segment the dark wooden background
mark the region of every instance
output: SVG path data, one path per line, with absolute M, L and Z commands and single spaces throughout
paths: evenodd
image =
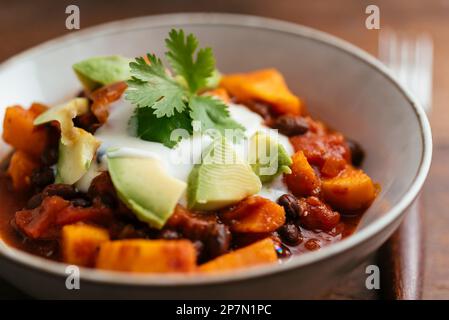
M 327 0 L 302 1 L 298 0 L 204 0 L 199 1 L 177 0 L 147 0 L 143 1 L 103 0 L 93 1 L 67 0 L 12 1 L 0 0 L 0 62 L 21 51 L 49 39 L 72 32 L 65 29 L 65 7 L 70 4 L 78 4 L 81 14 L 81 28 L 109 21 L 131 17 L 172 12 L 222 12 L 250 14 L 281 19 L 313 27 L 333 34 L 353 43 L 371 53 L 377 55 L 378 32 L 365 29 L 365 7 L 371 3 L 380 6 L 381 20 L 381 28 L 390 28 L 410 36 L 426 31 L 433 37 L 435 54 L 433 105 L 431 119 L 434 141 L 434 152 L 432 168 L 423 192 L 423 203 L 425 211 L 425 236 L 427 255 L 425 260 L 424 289 L 424 299 L 449 299 L 449 208 L 449 121 L 449 0 L 391 0 L 387 1 Z M 368 299 L 377 297 L 377 293 L 364 289 L 364 265 L 345 278 L 328 298 L 353 298 Z M 0 281 L 0 297 L 22 297 L 21 293 Z

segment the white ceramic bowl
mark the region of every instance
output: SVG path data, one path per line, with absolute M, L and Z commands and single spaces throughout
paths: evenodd
M 78 32 L 46 43 L 13 57 L 0 66 L 0 119 L 6 106 L 19 103 L 25 105 L 35 100 L 50 104 L 66 99 L 79 90 L 80 86 L 71 69 L 72 63 L 91 56 L 117 54 L 128 56 L 138 56 L 150 51 L 162 56 L 164 49 L 164 39 L 171 28 L 183 28 L 198 35 L 201 45 L 213 47 L 219 69 L 224 72 L 241 72 L 274 66 L 284 74 L 291 89 L 305 100 L 313 115 L 360 142 L 367 152 L 364 168 L 383 188 L 379 196 L 365 215 L 355 234 L 340 242 L 317 251 L 294 257 L 288 263 L 245 270 L 229 274 L 205 277 L 169 277 L 162 275 L 133 276 L 127 274 L 81 269 L 81 290 L 69 290 L 65 288 L 65 265 L 36 257 L 9 247 L 0 240 L 0 275 L 26 292 L 36 297 L 131 298 L 312 298 L 328 289 L 336 280 L 359 264 L 385 241 L 398 226 L 405 211 L 413 201 L 423 184 L 430 166 L 432 145 L 430 128 L 425 114 L 414 98 L 396 82 L 377 60 L 351 45 L 326 34 L 297 25 L 258 17 L 223 14 L 175 14 L 138 18 L 110 23 Z M 1 156 L 9 150 L 2 144 Z

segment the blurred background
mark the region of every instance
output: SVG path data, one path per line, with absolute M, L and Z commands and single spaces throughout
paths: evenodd
M 132 0 L 74 0 L 2 1 L 0 3 L 0 62 L 23 50 L 55 37 L 75 32 L 65 29 L 66 7 L 72 3 L 80 7 L 81 30 L 90 26 L 119 19 L 147 15 L 177 12 L 222 12 L 248 14 L 280 19 L 312 27 L 332 34 L 350 42 L 378 57 L 379 33 L 386 29 L 407 37 L 413 37 L 425 33 L 429 35 L 433 41 L 433 71 L 432 110 L 430 116 L 434 140 L 434 151 L 432 168 L 422 194 L 422 206 L 425 218 L 424 231 L 426 250 L 423 295 L 424 299 L 449 299 L 449 214 L 449 105 L 449 6 L 449 0 L 392 0 L 388 1 L 328 0 L 303 1 L 297 0 L 149 0 L 144 1 Z M 377 298 L 377 292 L 368 292 L 364 287 L 364 268 L 355 270 L 347 279 L 341 279 L 345 285 L 338 286 L 328 297 L 343 299 L 353 298 L 366 299 Z M 367 15 L 364 11 L 368 5 L 377 5 L 380 10 L 380 30 L 369 30 L 364 26 Z M 22 297 L 20 293 L 0 281 L 0 297 Z

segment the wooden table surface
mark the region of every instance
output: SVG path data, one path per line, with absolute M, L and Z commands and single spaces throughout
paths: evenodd
M 78 4 L 81 14 L 81 28 L 109 21 L 143 15 L 177 12 L 224 12 L 250 14 L 281 19 L 305 25 L 328 32 L 349 41 L 377 56 L 378 31 L 365 29 L 365 8 L 370 4 L 376 4 L 380 7 L 381 28 L 390 28 L 408 35 L 415 35 L 421 32 L 428 32 L 434 40 L 434 76 L 433 109 L 431 119 L 434 141 L 434 151 L 432 168 L 423 192 L 425 215 L 425 235 L 427 252 L 425 264 L 424 287 L 424 299 L 449 299 L 449 208 L 449 141 L 449 0 L 392 0 L 388 1 L 326 0 L 305 1 L 293 0 L 227 0 L 215 1 L 211 0 L 197 1 L 178 0 L 124 1 L 113 0 L 89 1 L 65 0 L 61 1 L 39 0 L 41 1 L 1 1 L 0 6 L 0 62 L 21 51 L 51 38 L 73 32 L 65 29 L 65 7 L 70 4 Z M 336 287 L 329 297 L 338 299 L 355 298 L 365 299 L 376 298 L 376 293 L 364 289 L 364 265 L 344 279 L 345 286 Z M 0 297 L 21 297 L 20 293 L 0 282 Z

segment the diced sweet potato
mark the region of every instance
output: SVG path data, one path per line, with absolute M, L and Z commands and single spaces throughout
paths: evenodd
M 36 103 L 32 103 L 32 104 L 28 110 L 34 117 L 35 118 L 48 109 L 48 107 L 42 104 L 38 103 L 34 102 Z
M 346 160 L 339 156 L 334 157 L 330 156 L 325 159 L 324 164 L 321 168 L 320 172 L 323 176 L 328 177 L 334 177 L 344 170 L 347 164 Z
M 297 96 L 293 95 L 287 86 L 283 77 L 276 69 L 265 69 L 249 73 L 224 75 L 221 80 L 220 86 L 226 89 L 231 95 L 236 97 L 239 101 L 244 102 L 254 100 L 261 101 L 271 105 L 274 111 L 279 114 L 288 114 L 297 115 L 301 114 L 302 105 L 301 101 Z
M 64 262 L 80 266 L 90 267 L 94 266 L 98 252 L 100 244 L 109 241 L 109 235 L 107 230 L 89 225 L 81 224 L 76 224 L 72 225 L 67 225 L 62 228 L 62 254 Z
M 285 212 L 284 208 L 274 202 L 262 197 L 254 196 L 241 201 L 237 206 L 224 213 L 222 218 L 230 227 L 231 231 L 239 233 L 266 233 L 273 232 L 285 223 Z
M 196 270 L 196 252 L 192 243 L 187 240 L 121 240 L 108 242 L 101 244 L 96 266 L 101 269 L 142 273 L 157 273 L 190 272 Z
M 320 179 L 315 172 L 307 160 L 303 152 L 298 150 L 292 157 L 293 162 L 291 166 L 292 173 L 285 176 L 285 181 L 289 189 L 294 195 L 299 197 L 312 195 L 318 193 L 320 188 L 321 183 Z
M 221 256 L 200 266 L 199 269 L 200 272 L 217 272 L 233 270 L 241 268 L 250 267 L 263 264 L 273 263 L 277 261 L 277 254 L 273 242 L 270 238 L 266 238 L 248 246 L 229 253 Z
M 332 206 L 343 211 L 355 211 L 367 208 L 372 202 L 376 196 L 376 188 L 371 179 L 371 178 L 362 171 L 351 166 L 347 166 L 345 170 L 341 172 L 338 176 L 330 179 L 325 179 L 322 183 L 322 191 L 324 199 Z
M 12 156 L 10 162 L 7 172 L 11 179 L 14 190 L 19 191 L 23 191 L 29 188 L 31 183 L 30 180 L 33 170 L 37 168 L 40 164 L 26 153 L 20 150 L 16 150 Z
M 45 109 L 42 105 L 34 104 L 28 111 L 19 106 L 7 107 L 3 124 L 3 140 L 15 148 L 15 149 L 23 151 L 37 158 L 41 155 L 48 142 L 48 138 L 46 129 L 41 127 L 35 127 L 33 123 L 34 119 Z
M 225 90 L 227 89 L 221 88 L 220 87 L 215 89 L 206 91 L 202 94 L 204 95 L 213 96 L 218 98 L 225 102 L 225 103 L 229 103 L 231 99 L 230 98 L 228 92 Z

